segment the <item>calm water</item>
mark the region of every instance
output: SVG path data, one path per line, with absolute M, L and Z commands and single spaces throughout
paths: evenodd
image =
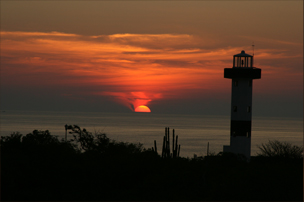
M 62 112 L 27 112 L 7 111 L 0 114 L 0 124 L 1 128 L 0 132 L 1 136 L 8 135 L 13 132 L 18 131 L 25 135 L 31 132 L 35 129 L 40 130 L 49 130 L 52 135 L 56 135 L 63 139 L 65 133 L 64 124 L 75 124 L 91 132 L 98 131 L 106 133 L 109 138 L 117 140 L 135 143 L 139 142 L 143 144 L 145 148 L 151 148 L 156 139 L 159 153 L 161 151 L 162 141 L 165 131 L 165 127 L 175 128 L 175 134 L 179 136 L 179 143 L 181 146 L 181 156 L 186 157 L 193 157 L 193 154 L 202 155 L 206 155 L 208 141 L 210 145 L 210 151 L 217 153 L 222 151 L 223 145 L 229 145 L 230 116 L 214 116 L 192 115 L 168 115 L 148 113 L 124 113 Z M 254 156 L 258 150 L 256 145 L 275 139 L 282 141 L 287 141 L 293 144 L 299 145 L 303 144 L 303 118 L 277 118 L 253 117 L 252 124 L 252 147 L 251 152 Z M 170 130 L 171 135 L 173 130 Z

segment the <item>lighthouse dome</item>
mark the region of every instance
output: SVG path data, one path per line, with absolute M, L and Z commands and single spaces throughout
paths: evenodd
M 244 50 L 242 50 L 240 54 L 233 55 L 236 57 L 252 57 L 252 55 L 246 54 Z

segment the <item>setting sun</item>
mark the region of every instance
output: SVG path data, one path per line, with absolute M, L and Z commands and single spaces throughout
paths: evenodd
M 142 106 L 138 106 L 135 110 L 135 112 L 151 112 L 151 111 L 147 106 L 141 105 Z

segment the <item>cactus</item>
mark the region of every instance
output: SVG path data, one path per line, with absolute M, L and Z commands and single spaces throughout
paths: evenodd
M 154 150 L 157 154 L 157 149 L 156 140 L 154 140 Z
M 165 147 L 166 149 L 165 144 L 166 137 L 164 135 L 163 142 L 162 153 L 162 157 L 165 157 Z
M 170 131 L 169 133 L 170 128 L 168 127 L 169 128 L 165 128 L 165 135 L 163 139 L 162 156 L 164 158 L 171 157 L 169 158 L 174 158 L 179 157 L 180 151 L 180 145 L 178 145 L 178 136 L 175 137 L 175 131 L 173 128 L 172 137 L 173 141 L 172 142 L 172 152 L 171 154 L 170 147 Z M 155 142 L 155 149 L 156 147 L 156 140 Z
M 174 142 L 175 138 L 175 132 L 173 128 L 173 132 L 172 137 L 173 135 L 172 139 L 173 137 L 172 145 L 173 157 L 175 157 L 174 143 L 176 142 Z

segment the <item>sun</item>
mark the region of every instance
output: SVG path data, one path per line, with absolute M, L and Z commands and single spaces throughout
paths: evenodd
M 144 105 L 141 105 L 135 108 L 135 112 L 151 112 L 151 111 L 148 107 Z

